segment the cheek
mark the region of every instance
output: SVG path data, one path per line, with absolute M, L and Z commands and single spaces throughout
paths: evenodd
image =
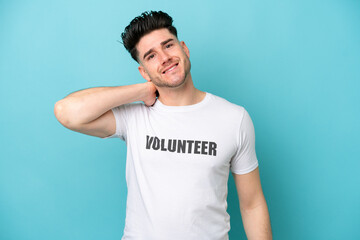
M 144 70 L 145 70 L 147 74 L 151 75 L 152 74 L 154 70 L 150 64 L 146 64 L 145 66 L 144 64 Z
M 156 68 L 151 68 L 150 67 L 149 72 L 151 75 L 155 75 L 159 73 L 157 72 Z
M 187 60 L 188 62 L 189 57 L 187 53 L 186 53 L 184 49 L 181 53 L 182 55 L 186 62 Z

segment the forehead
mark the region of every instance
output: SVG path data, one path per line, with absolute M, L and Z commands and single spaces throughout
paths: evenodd
M 163 28 L 163 29 L 154 30 L 147 34 L 142 37 L 139 41 L 136 46 L 136 48 L 140 56 L 152 48 L 154 48 L 160 46 L 160 43 L 170 38 L 172 38 L 176 39 L 176 37 L 172 34 L 170 32 L 167 28 Z

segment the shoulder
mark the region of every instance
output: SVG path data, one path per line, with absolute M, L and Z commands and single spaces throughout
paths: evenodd
M 243 116 L 246 111 L 244 107 L 240 105 L 233 103 L 219 96 L 209 93 L 207 94 L 209 94 L 212 101 L 212 107 L 216 108 L 217 110 L 223 113 L 230 114 L 231 116 L 235 115 L 235 116 L 239 117 Z

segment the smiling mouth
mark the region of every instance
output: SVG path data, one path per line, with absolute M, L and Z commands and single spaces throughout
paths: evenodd
M 177 67 L 178 65 L 178 63 L 176 64 L 170 68 L 162 72 L 162 74 L 164 74 L 171 71 Z

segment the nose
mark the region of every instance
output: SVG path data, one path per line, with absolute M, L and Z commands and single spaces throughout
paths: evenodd
M 162 51 L 160 55 L 160 58 L 162 65 L 166 65 L 169 61 L 171 59 L 170 55 L 166 52 Z

